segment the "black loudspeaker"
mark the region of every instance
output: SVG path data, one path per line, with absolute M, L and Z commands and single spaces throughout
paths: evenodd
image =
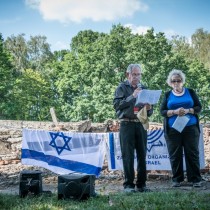
M 93 175 L 83 175 L 75 174 L 71 174 L 69 175 L 62 175 L 58 176 L 58 199 L 68 199 L 85 200 L 92 196 L 95 196 L 95 181 L 96 177 Z
M 20 174 L 19 191 L 19 195 L 20 197 L 24 197 L 28 195 L 28 194 L 33 195 L 40 195 L 38 194 L 42 193 L 42 182 L 41 171 L 35 170 L 37 171 L 26 170 L 22 170 Z

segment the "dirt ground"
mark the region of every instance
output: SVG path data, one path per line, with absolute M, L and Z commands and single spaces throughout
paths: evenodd
M 17 164 L 3 165 L 0 166 L 0 193 L 15 194 L 19 195 L 19 176 L 21 171 L 25 169 L 28 170 L 40 170 L 42 173 L 42 181 L 43 191 L 50 191 L 53 193 L 57 193 L 57 181 L 58 175 L 55 174 L 45 169 L 36 167 L 24 166 L 20 163 Z M 194 191 L 198 191 L 198 192 L 210 194 L 210 170 L 206 170 L 202 172 L 202 188 L 194 188 L 191 183 L 184 181 L 181 186 L 182 187 L 176 188 L 171 188 L 171 176 L 170 172 L 162 171 L 149 171 L 148 176 L 147 187 L 151 189 L 152 191 L 157 192 L 163 192 L 175 190 L 179 190 L 185 192 Z M 123 172 L 119 171 L 110 171 L 105 167 L 102 171 L 100 177 L 95 180 L 95 189 L 98 194 L 104 195 L 108 195 L 112 193 L 123 192 L 123 185 L 122 187 L 123 180 Z

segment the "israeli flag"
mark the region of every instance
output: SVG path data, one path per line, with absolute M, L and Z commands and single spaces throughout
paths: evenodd
M 61 132 L 39 130 L 23 129 L 22 154 L 21 160 L 22 164 L 38 166 L 45 168 L 53 172 L 61 175 L 64 174 L 76 173 L 94 175 L 98 177 L 102 169 L 103 164 L 105 156 L 106 149 L 105 142 L 106 134 L 102 133 L 83 133 Z

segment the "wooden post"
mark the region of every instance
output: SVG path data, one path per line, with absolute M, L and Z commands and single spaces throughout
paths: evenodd
M 56 126 L 58 126 L 58 121 L 53 107 L 51 107 L 50 110 L 51 115 L 53 122 L 55 125 Z

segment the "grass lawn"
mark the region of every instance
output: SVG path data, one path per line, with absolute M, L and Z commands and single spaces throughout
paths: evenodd
M 28 196 L 24 198 L 20 198 L 18 195 L 14 195 L 0 194 L 0 209 L 5 210 L 52 210 L 65 210 L 70 209 L 77 210 L 86 209 L 93 210 L 114 209 L 121 210 L 119 209 L 139 210 L 143 209 L 154 210 L 159 210 L 163 209 L 168 210 L 178 209 L 201 210 L 210 210 L 210 193 L 202 193 L 197 191 L 185 192 L 175 191 L 169 192 L 161 192 L 139 193 L 126 194 L 124 193 L 118 193 L 106 195 L 97 195 L 96 197 L 92 197 L 87 200 L 83 201 L 71 200 L 73 199 L 59 200 L 57 198 L 57 194 L 53 194 L 50 196 L 44 195 L 33 197 L 35 196 Z

